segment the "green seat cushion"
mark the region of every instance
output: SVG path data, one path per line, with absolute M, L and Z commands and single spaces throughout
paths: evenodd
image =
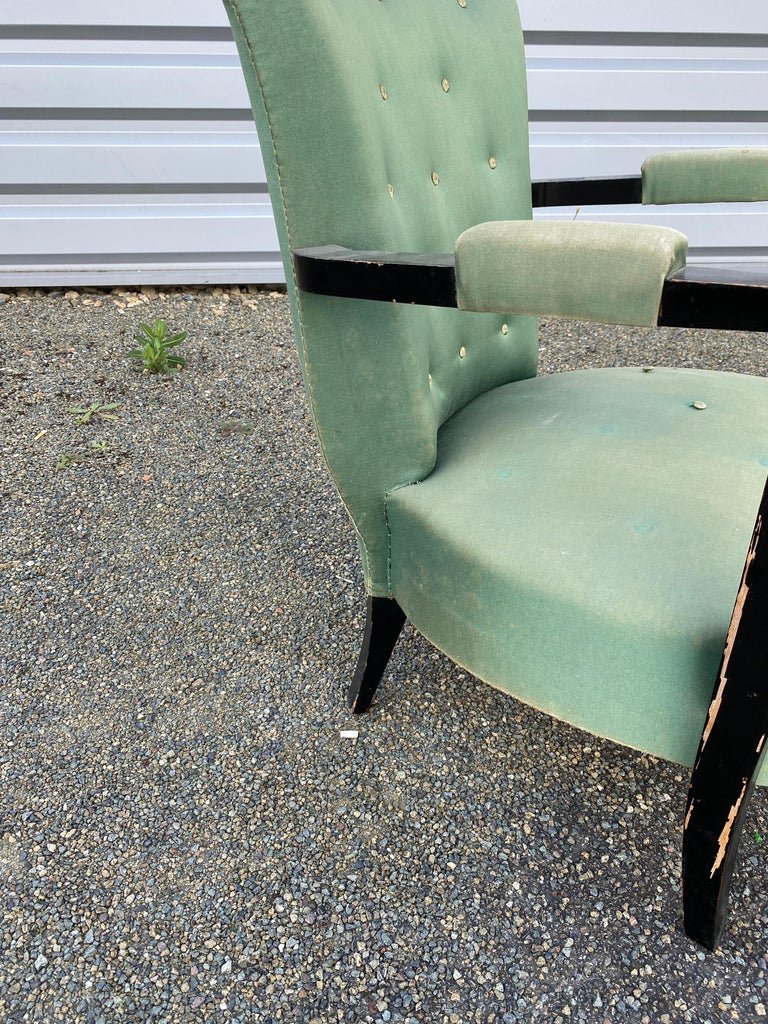
M 486 681 L 555 716 L 595 733 L 680 763 L 692 764 L 712 691 L 768 466 L 768 379 L 710 371 L 622 368 L 557 374 L 502 386 L 474 400 L 450 419 L 439 432 L 437 466 L 427 480 L 392 491 L 387 499 L 392 592 L 417 629 L 459 664 Z
M 665 277 L 685 266 L 688 244 L 686 237 L 676 230 L 659 226 L 612 223 L 526 220 L 482 223 L 467 230 L 457 240 L 455 253 L 457 304 L 463 310 L 545 315 L 618 324 L 650 326 L 656 325 Z
M 678 151 L 656 154 L 648 158 L 642 166 L 642 200 L 644 204 L 768 201 L 768 147 L 760 148 L 728 148 Z

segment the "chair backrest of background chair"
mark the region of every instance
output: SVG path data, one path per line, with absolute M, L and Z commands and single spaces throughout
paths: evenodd
M 457 235 L 477 222 L 531 217 L 525 63 L 515 0 L 231 0 L 225 0 L 236 38 L 260 136 L 287 274 L 304 377 L 325 458 L 358 532 L 369 593 L 389 593 L 384 495 L 390 489 L 422 479 L 434 468 L 438 427 L 456 410 L 492 387 L 536 373 L 537 326 L 533 320 L 297 294 L 292 279 L 290 249 L 327 244 L 386 251 L 452 252 Z

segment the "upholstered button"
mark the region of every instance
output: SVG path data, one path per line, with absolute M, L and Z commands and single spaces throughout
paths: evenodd
M 450 84 L 447 78 L 443 78 L 441 82 L 442 89 L 445 93 L 449 92 L 450 88 Z
M 495 169 L 497 165 L 497 161 L 495 157 L 490 157 L 488 162 L 491 169 Z
M 466 349 L 463 345 L 459 350 L 459 356 L 462 360 L 466 355 Z
M 387 100 L 388 98 L 388 92 L 384 84 L 380 85 L 380 93 L 383 100 Z
M 431 178 L 433 185 L 438 186 L 440 181 L 439 173 L 432 171 Z
M 509 331 L 509 327 L 508 324 L 504 323 L 501 327 L 501 331 L 502 335 L 508 335 Z
M 389 196 L 394 197 L 395 192 L 394 188 L 392 184 L 388 184 L 387 189 L 388 187 Z

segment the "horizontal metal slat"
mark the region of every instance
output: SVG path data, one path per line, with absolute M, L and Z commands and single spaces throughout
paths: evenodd
M 704 61 L 702 67 L 671 68 L 663 63 L 657 68 L 642 66 L 641 62 L 629 62 L 619 66 L 606 62 L 589 66 L 577 61 L 552 61 L 545 64 L 532 60 L 528 73 L 529 106 L 533 110 L 575 111 L 673 111 L 677 114 L 688 111 L 724 112 L 729 111 L 753 111 L 765 116 L 768 87 L 768 62 L 721 62 L 730 66 L 710 66 Z
M 756 35 L 768 33 L 768 5 L 752 0 L 732 0 L 728 3 L 703 3 L 699 0 L 646 0 L 641 4 L 616 3 L 607 5 L 604 0 L 579 0 L 578 4 L 570 0 L 518 0 L 523 29 L 531 31 L 549 31 L 581 33 L 675 33 L 681 35 L 707 33 L 721 34 L 738 33 Z
M 768 146 L 768 125 L 765 131 L 751 133 L 712 133 L 702 132 L 686 134 L 666 131 L 635 133 L 614 132 L 607 124 L 602 132 L 589 131 L 579 132 L 577 126 L 570 132 L 549 132 L 533 130 L 530 137 L 532 175 L 534 179 L 569 177 L 637 174 L 644 160 L 653 153 L 692 148 L 753 147 Z
M 247 207 L 268 202 L 266 195 L 254 195 L 250 190 L 234 192 L 227 189 L 225 193 L 218 195 L 200 192 L 192 194 L 185 192 L 175 194 L 166 190 L 160 195 L 154 196 L 141 189 L 133 193 L 123 192 L 117 197 L 99 192 L 78 192 L 76 196 L 63 196 L 58 192 L 15 192 L 11 195 L 0 194 L 0 216 L 7 216 L 15 207 L 23 207 L 42 212 L 42 207 L 53 208 L 64 211 L 63 216 L 71 216 L 74 209 L 82 209 L 82 217 L 92 216 L 90 210 L 94 207 L 111 207 L 115 209 L 143 207 L 161 207 L 174 209 L 178 207 L 214 207 L 224 203 L 230 210 L 236 207 Z
M 159 142 L 164 134 L 172 135 L 183 133 L 228 134 L 246 132 L 255 132 L 252 119 L 234 122 L 230 118 L 222 119 L 206 116 L 196 119 L 184 117 L 185 111 L 173 111 L 171 117 L 161 119 L 155 116 L 156 111 L 144 111 L 142 117 L 134 119 L 124 117 L 121 110 L 118 117 L 110 117 L 109 112 L 97 111 L 96 116 L 89 118 L 36 117 L 31 121 L 25 118 L 9 117 L 0 120 L 0 131 L 9 133 L 33 131 L 34 133 L 55 132 L 91 133 L 95 131 L 109 133 L 145 135 L 152 133 Z
M 162 202 L 123 203 L 119 204 L 0 205 L 0 261 L 8 262 L 8 255 L 27 256 L 62 253 L 88 255 L 114 252 L 127 254 L 180 253 L 196 252 L 202 247 L 211 254 L 231 252 L 278 252 L 278 243 L 271 207 L 266 197 L 251 203 L 212 202 L 210 196 L 200 197 L 199 203 L 184 195 L 176 204 L 164 196 Z
M 83 286 L 111 287 L 116 286 L 137 287 L 143 285 L 196 285 L 254 283 L 268 284 L 284 281 L 284 273 L 281 261 L 277 256 L 254 254 L 249 259 L 235 260 L 220 260 L 203 253 L 201 258 L 193 261 L 182 255 L 166 262 L 126 262 L 117 257 L 103 258 L 99 265 L 55 262 L 42 260 L 39 266 L 5 266 L 0 263 L 0 281 L 4 287 L 52 287 L 75 288 Z
M 109 60 L 109 55 L 61 55 L 59 60 L 47 60 L 48 55 L 22 63 L 15 54 L 0 69 L 0 107 L 4 107 L 6 116 L 12 116 L 14 109 L 28 110 L 85 109 L 98 111 L 125 108 L 133 110 L 222 110 L 234 108 L 250 110 L 241 68 L 234 58 L 212 54 L 206 57 L 124 54 Z
M 198 251 L 202 241 L 209 253 L 241 251 L 277 251 L 277 239 L 269 203 L 255 203 L 251 205 L 202 202 L 198 204 L 188 202 L 175 204 L 63 206 L 0 206 L 0 234 L 3 253 L 29 257 L 41 253 L 89 254 L 110 252 L 137 253 Z M 645 207 L 583 208 L 578 214 L 578 219 L 632 223 L 652 223 L 676 228 L 686 234 L 694 248 L 752 249 L 764 260 L 768 235 L 768 203 L 745 208 L 739 203 L 736 209 L 728 206 L 698 207 Z M 547 209 L 536 212 L 537 219 L 572 219 L 577 211 L 569 209 Z
M 0 25 L 40 25 L 167 26 L 226 27 L 229 23 L 221 0 L 133 0 L 129 3 L 105 3 L 101 0 L 26 0 L 23 5 L 16 0 L 0 0 Z
M 603 0 L 581 0 L 577 5 L 571 0 L 518 0 L 523 27 L 533 31 L 608 32 L 728 33 L 736 31 L 751 34 L 768 34 L 768 9 L 749 0 L 733 0 L 728 4 L 702 4 L 700 0 L 677 0 L 673 5 L 666 0 L 648 0 L 642 5 L 606 5 Z M 0 0 L 0 24 L 59 25 L 124 25 L 225 27 L 229 22 L 220 0 L 134 0 L 129 4 L 106 4 L 97 0 L 27 0 L 21 8 L 17 0 Z
M 525 50 L 528 61 L 534 62 L 538 60 L 588 59 L 609 62 L 649 60 L 661 67 L 666 61 L 671 63 L 691 60 L 720 61 L 743 60 L 766 60 L 768 53 L 765 42 L 761 37 L 754 40 L 751 46 L 737 46 L 729 42 L 730 36 L 707 37 L 721 42 L 704 44 L 693 38 L 688 45 L 677 45 L 666 41 L 664 45 L 630 37 L 625 43 L 618 42 L 616 34 L 591 37 L 589 42 L 579 41 L 582 37 L 564 33 L 561 42 L 530 42 L 525 45 Z M 532 34 L 533 40 L 539 40 L 539 35 Z
M 100 25 L 92 28 L 89 35 L 73 28 L 71 36 L 53 35 L 33 35 L 31 31 L 24 36 L 20 28 L 18 36 L 7 38 L 3 36 L 3 28 L 0 24 L 0 66 L 31 56 L 40 60 L 46 53 L 52 59 L 65 55 L 122 54 L 140 48 L 142 55 L 155 54 L 163 56 L 169 53 L 200 55 L 222 55 L 230 59 L 235 52 L 234 42 L 230 39 L 219 40 L 210 38 L 192 39 L 182 35 L 180 29 L 178 37 L 166 38 L 139 38 L 137 33 L 129 39 L 109 37 L 109 30 Z
M 568 115 L 558 120 L 557 112 L 553 110 L 553 116 L 544 122 L 533 120 L 530 124 L 530 133 L 572 133 L 576 131 L 598 135 L 613 132 L 630 136 L 641 134 L 646 135 L 665 133 L 673 140 L 680 137 L 690 137 L 710 135 L 733 136 L 749 136 L 760 135 L 768 131 L 768 117 L 761 122 L 752 119 L 740 120 L 726 114 L 716 115 L 705 121 L 695 115 L 675 122 L 650 117 L 645 120 L 631 116 L 626 119 L 607 120 L 595 114 L 577 121 Z
M 768 203 L 749 204 L 713 204 L 709 206 L 633 206 L 597 207 L 571 208 L 544 208 L 533 212 L 536 220 L 580 220 L 623 223 L 642 223 L 675 228 L 687 236 L 693 250 L 706 250 L 709 260 L 719 259 L 711 250 L 723 250 L 724 255 L 739 252 L 739 258 L 750 257 L 764 261 L 768 258 Z
M 71 185 L 171 185 L 182 182 L 207 186 L 206 191 L 215 191 L 215 184 L 251 185 L 265 182 L 265 172 L 255 130 L 225 134 L 221 132 L 201 133 L 158 133 L 96 132 L 0 132 L 0 194 L 7 185 L 57 185 L 64 193 Z
M 91 109 L 236 110 L 245 114 L 250 110 L 240 65 L 226 56 L 192 57 L 135 56 L 121 55 L 114 63 L 101 56 L 48 63 L 42 54 L 39 62 L 9 63 L 0 68 L 0 104 L 11 117 L 14 109 Z M 642 62 L 627 62 L 620 65 L 594 62 L 533 60 L 528 75 L 530 109 L 537 111 L 673 111 L 678 118 L 681 111 L 712 112 L 712 117 L 732 111 L 750 111 L 765 117 L 768 61 L 737 61 L 680 68 L 642 66 Z

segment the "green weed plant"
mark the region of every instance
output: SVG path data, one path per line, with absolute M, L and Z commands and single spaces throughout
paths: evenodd
M 77 425 L 87 425 L 91 423 L 94 417 L 109 420 L 116 420 L 118 417 L 113 414 L 113 411 L 120 408 L 119 403 L 104 403 L 96 402 L 89 406 L 78 406 L 67 409 L 68 413 L 75 415 Z
M 173 351 L 187 338 L 187 331 L 182 331 L 169 336 L 167 323 L 161 319 L 156 319 L 152 325 L 141 323 L 139 331 L 133 336 L 139 347 L 128 352 L 126 357 L 141 359 L 143 363 L 143 371 L 149 373 L 164 374 L 180 370 L 186 365 L 185 359 Z
M 63 453 L 60 457 L 55 466 L 56 470 L 63 470 L 84 461 L 84 456 L 77 453 Z

